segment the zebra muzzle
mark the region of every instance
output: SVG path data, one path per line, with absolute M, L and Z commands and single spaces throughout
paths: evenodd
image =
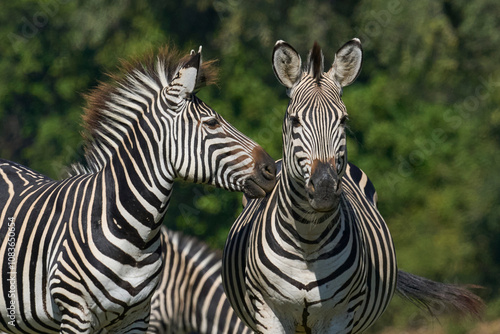
M 268 153 L 263 150 L 260 146 L 253 149 L 252 155 L 254 159 L 255 166 L 252 174 L 246 179 L 244 187 L 244 193 L 251 198 L 263 197 L 274 188 L 276 181 L 276 167 L 274 159 L 271 158 Z
M 315 161 L 311 169 L 311 177 L 307 181 L 305 187 L 309 202 L 313 209 L 322 212 L 334 210 L 338 205 L 340 200 L 340 181 L 337 173 L 332 164 L 319 161 Z

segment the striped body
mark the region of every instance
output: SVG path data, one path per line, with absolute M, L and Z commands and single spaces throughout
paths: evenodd
M 280 211 L 287 210 L 279 205 L 285 201 L 280 196 L 283 178 L 279 173 L 276 189 L 267 198 L 250 200 L 242 213 L 231 229 L 224 252 L 223 278 L 225 290 L 237 314 L 252 328 L 256 331 L 269 324 L 265 319 L 269 312 L 282 325 L 266 328 L 265 333 L 281 333 L 280 329 L 283 325 L 283 333 L 358 333 L 367 328 L 382 314 L 392 297 L 396 282 L 396 259 L 389 230 L 372 201 L 374 189 L 366 174 L 350 163 L 344 176 L 343 189 L 344 194 L 340 221 L 334 222 L 336 217 L 315 217 L 315 226 L 309 228 L 308 236 L 321 246 L 316 248 L 294 236 L 294 225 L 280 219 Z
M 200 52 L 191 54 L 179 60 L 176 53 L 165 48 L 157 57 L 151 57 L 140 63 L 125 65 L 124 77 L 116 77 L 113 84 L 100 86 L 89 98 L 89 105 L 84 118 L 88 133 L 86 156 L 88 167 L 74 166 L 74 175 L 64 180 L 55 181 L 16 163 L 0 160 L 0 306 L 1 312 L 0 331 L 12 333 L 144 333 L 148 326 L 151 298 L 159 281 L 162 270 L 160 227 L 168 206 L 174 179 L 181 178 L 190 182 L 210 184 L 234 191 L 243 191 L 253 197 L 262 195 L 274 186 L 274 162 L 259 146 L 239 132 L 193 94 L 194 89 L 207 79 L 210 67 L 202 65 Z
M 204 243 L 196 239 L 168 229 L 163 227 L 161 232 L 162 244 L 162 256 L 164 260 L 164 267 L 160 283 L 152 298 L 150 324 L 147 333 L 194 333 L 207 334 L 211 333 L 238 334 L 251 333 L 250 329 L 239 319 L 232 309 L 223 290 L 220 273 L 221 269 L 221 253 L 212 250 Z
M 341 99 L 342 88 L 355 80 L 361 67 L 361 48 L 359 40 L 353 40 L 342 47 L 337 53 L 331 69 L 323 73 L 323 55 L 317 43 L 313 48 L 303 72 L 300 57 L 291 46 L 281 41 L 276 44 L 273 56 L 273 68 L 280 82 L 287 87 L 290 99 L 283 125 L 283 154 L 282 169 L 276 186 L 266 198 L 250 201 L 232 227 L 224 249 L 222 276 L 224 288 L 233 307 L 241 318 L 257 333 L 333 333 L 337 334 L 358 333 L 368 328 L 383 312 L 392 298 L 396 284 L 397 268 L 395 253 L 390 233 L 374 202 L 375 192 L 366 175 L 353 165 L 348 164 L 345 133 L 346 109 Z
M 0 165 L 0 188 L 4 189 L 1 200 L 5 205 L 1 211 L 2 224 L 0 233 L 3 237 L 12 231 L 12 245 L 3 240 L 0 252 L 6 254 L 12 247 L 13 261 L 6 257 L 0 259 L 2 271 L 0 308 L 5 309 L 10 305 L 14 306 L 15 316 L 7 319 L 2 312 L 2 330 L 10 332 L 59 333 L 63 315 L 67 314 L 82 321 L 72 322 L 70 332 L 85 332 L 84 324 L 93 330 L 105 323 L 110 330 L 117 325 L 125 331 L 131 330 L 137 321 L 147 322 L 149 304 L 143 302 L 152 296 L 161 268 L 160 240 L 157 235 L 138 247 L 119 233 L 124 228 L 121 220 L 116 219 L 116 194 L 106 189 L 114 189 L 115 184 L 106 182 L 106 172 L 76 176 L 63 181 L 53 181 L 24 167 L 1 160 Z M 9 274 L 11 264 L 16 274 Z M 7 277 L 14 280 L 7 285 Z M 7 227 L 10 218 L 14 223 Z M 137 220 L 149 218 L 136 216 Z M 128 317 L 120 317 L 126 311 Z M 71 311 L 65 314 L 62 309 Z

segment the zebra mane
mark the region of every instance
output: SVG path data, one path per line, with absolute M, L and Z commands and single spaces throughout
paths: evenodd
M 309 53 L 306 66 L 306 71 L 313 77 L 317 83 L 319 80 L 324 71 L 324 57 L 321 48 L 317 42 L 314 42 L 313 47 Z
M 165 236 L 169 238 L 174 245 L 175 245 L 179 252 L 184 252 L 189 244 L 190 249 L 189 253 L 195 254 L 199 252 L 203 253 L 207 256 L 211 254 L 217 260 L 222 260 L 222 251 L 218 249 L 212 249 L 208 244 L 201 240 L 193 236 L 185 234 L 183 232 L 172 230 L 165 228 Z
M 70 166 L 64 167 L 61 174 L 67 176 L 65 177 L 70 177 L 80 175 L 92 173 L 91 169 L 85 165 L 79 162 L 75 163 L 72 163 Z
M 199 264 L 210 258 L 210 262 L 222 261 L 222 251 L 218 249 L 213 249 L 205 242 L 193 236 L 187 235 L 182 232 L 168 229 L 169 228 L 164 227 L 162 232 L 163 238 L 168 239 L 168 243 L 170 243 L 179 256 L 185 259 L 185 261 L 192 261 L 194 266 L 199 267 L 200 270 L 206 273 L 212 266 L 207 263 L 203 266 Z M 214 278 L 213 273 L 208 279 L 212 281 Z M 167 243 L 165 239 L 164 244 Z
M 117 74 L 108 74 L 109 82 L 100 82 L 96 88 L 84 96 L 88 105 L 84 108 L 83 123 L 84 130 L 83 132 L 86 166 L 79 164 L 75 164 L 69 167 L 68 172 L 71 176 L 91 172 L 96 172 L 102 168 L 102 163 L 106 160 L 104 152 L 115 144 L 110 138 L 117 138 L 110 130 L 117 132 L 126 132 L 134 120 L 144 116 L 139 110 L 144 108 L 144 102 L 151 100 L 151 96 L 159 94 L 162 88 L 168 85 L 181 67 L 190 59 L 192 55 L 181 57 L 181 53 L 174 47 L 165 46 L 156 53 L 150 53 L 130 61 L 121 61 Z M 202 63 L 197 80 L 196 89 L 216 82 L 217 74 L 216 61 L 212 60 Z M 138 108 L 123 107 L 124 101 L 129 104 L 136 104 Z

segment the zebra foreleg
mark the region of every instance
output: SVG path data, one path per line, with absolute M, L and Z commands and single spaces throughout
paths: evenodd
M 98 320 L 94 318 L 84 294 L 87 289 L 82 283 L 82 280 L 76 271 L 70 270 L 64 271 L 60 269 L 65 267 L 62 265 L 58 265 L 49 279 L 49 289 L 52 299 L 57 310 L 53 310 L 56 318 L 60 318 L 60 333 L 68 334 L 77 333 L 94 333 L 98 324 Z
M 261 307 L 255 318 L 256 324 L 256 333 L 261 334 L 280 334 L 295 333 L 294 326 L 286 326 L 290 328 L 285 328 L 284 324 L 274 313 L 270 308 L 266 305 L 267 306 Z
M 276 309 L 281 309 L 279 308 L 271 308 L 265 301 L 261 294 L 254 291 L 257 295 L 255 295 L 248 299 L 252 301 L 251 303 L 254 311 L 255 328 L 251 328 L 258 334 L 280 334 L 295 333 L 295 327 L 293 323 L 289 323 L 284 322 L 287 318 L 280 319 L 274 311 Z

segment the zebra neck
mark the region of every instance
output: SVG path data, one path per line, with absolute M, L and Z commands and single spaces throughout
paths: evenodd
M 304 187 L 303 183 L 297 181 L 288 177 L 286 171 L 283 172 L 278 192 L 278 200 L 277 223 L 288 235 L 288 237 L 303 245 L 304 248 L 310 249 L 310 247 L 304 245 L 322 245 L 321 240 L 326 240 L 334 237 L 335 232 L 344 219 L 344 214 L 340 204 L 334 211 L 324 212 L 319 212 L 314 210 L 309 203 Z
M 157 234 L 170 200 L 173 181 L 167 182 L 158 179 L 149 166 L 145 165 L 142 159 L 122 159 L 123 155 L 119 150 L 117 154 L 113 156 L 103 170 L 103 183 L 107 189 L 103 189 L 108 205 L 108 220 L 109 228 L 118 234 L 122 234 L 127 239 L 133 239 L 133 243 L 137 245 L 142 244 L 146 245 L 151 239 L 155 238 Z

